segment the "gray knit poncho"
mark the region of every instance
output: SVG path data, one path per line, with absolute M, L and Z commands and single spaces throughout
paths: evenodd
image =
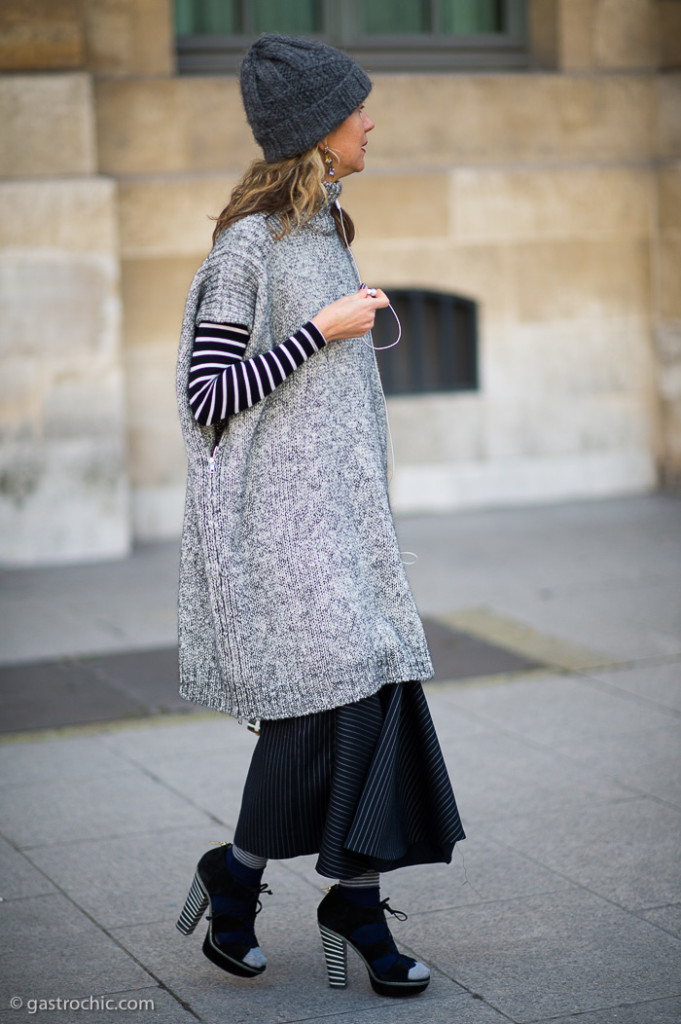
M 185 698 L 241 718 L 280 719 L 321 711 L 362 699 L 388 683 L 431 678 L 433 671 L 424 634 L 405 574 L 391 516 L 387 486 L 385 407 L 374 352 L 362 339 L 332 342 L 305 362 L 268 397 L 229 419 L 215 449 L 216 430 L 197 425 L 188 406 L 187 381 L 195 327 L 200 320 L 244 324 L 252 330 L 246 357 L 266 351 L 287 338 L 326 305 L 359 287 L 352 257 L 339 240 L 328 205 L 308 225 L 276 242 L 263 215 L 248 216 L 225 230 L 196 275 L 188 297 L 180 345 L 177 380 L 180 418 L 189 461 L 179 592 L 180 691 Z M 338 196 L 339 183 L 328 186 L 330 202 Z

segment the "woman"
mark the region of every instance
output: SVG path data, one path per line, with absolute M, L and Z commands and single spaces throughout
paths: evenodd
M 361 286 L 349 247 L 355 228 L 338 203 L 341 178 L 364 169 L 367 136 L 375 127 L 363 106 L 372 84 L 352 59 L 325 44 L 268 34 L 254 44 L 241 65 L 241 88 L 248 121 L 265 156 L 247 171 L 217 222 L 212 251 L 196 275 L 187 303 L 178 363 L 178 402 L 189 464 L 180 582 L 180 690 L 186 698 L 244 719 L 260 719 L 260 734 L 249 770 L 233 844 L 211 850 L 201 859 L 178 928 L 190 934 L 210 902 L 210 924 L 202 951 L 218 966 L 241 977 L 261 974 L 267 964 L 253 931 L 266 860 L 318 852 L 319 874 L 339 879 L 317 911 L 331 985 L 344 986 L 347 943 L 364 959 L 373 989 L 388 996 L 420 993 L 430 981 L 428 967 L 398 953 L 385 920 L 378 872 L 409 864 L 449 861 L 454 842 L 465 837 L 421 686 L 433 673 L 423 629 L 406 579 L 388 502 L 385 407 L 370 335 L 376 309 L 389 305 L 384 292 Z

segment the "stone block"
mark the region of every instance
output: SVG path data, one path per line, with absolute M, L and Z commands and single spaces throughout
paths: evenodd
M 556 69 L 558 65 L 558 31 L 559 13 L 555 0 L 530 0 L 528 7 L 528 20 L 530 47 L 532 62 L 532 67 L 540 69 Z
M 2 372 L 0 376 L 0 439 L 35 438 L 39 437 L 42 423 L 42 396 L 43 390 L 42 369 L 38 360 L 17 352 L 2 359 Z
M 83 15 L 88 69 L 99 75 L 137 77 L 169 76 L 174 71 L 174 26 L 171 0 L 84 0 Z
M 594 20 L 599 0 L 558 0 L 559 66 L 562 71 L 582 71 L 591 69 L 594 64 Z
M 655 70 L 658 65 L 659 53 L 657 0 L 596 0 L 593 21 L 593 43 L 595 64 L 599 69 L 616 70 L 620 69 L 639 70 Z M 575 0 L 567 0 L 566 7 L 573 6 Z
M 387 75 L 377 78 L 367 106 L 378 127 L 371 137 L 370 166 L 375 169 L 399 166 L 436 167 L 497 161 L 505 163 L 553 160 L 641 161 L 652 154 L 655 144 L 655 83 L 652 77 L 613 74 L 608 76 L 526 75 Z
M 84 58 L 84 42 L 78 0 L 4 0 L 0 10 L 0 71 L 52 70 L 74 70 L 82 67 Z
M 658 324 L 655 333 L 658 383 L 661 409 L 661 465 L 664 481 L 670 485 L 677 486 L 681 481 L 681 320 Z
M 181 527 L 186 471 L 186 458 L 180 431 L 175 394 L 175 365 L 185 299 L 199 259 L 127 259 L 123 264 L 124 331 L 129 469 L 133 489 L 131 506 L 135 536 L 142 539 L 177 536 Z
M 12 354 L 20 350 L 24 357 L 31 356 L 50 359 L 90 358 L 96 353 L 113 355 L 118 343 L 119 309 L 117 290 L 117 267 L 112 259 L 82 256 L 71 258 L 38 258 L 25 252 L 13 258 L 6 256 L 0 261 L 0 314 L 3 320 L 1 355 Z
M 112 430 L 122 436 L 122 400 L 123 389 L 122 368 L 109 360 L 95 355 L 84 366 L 82 359 L 73 359 L 69 361 L 71 365 L 61 359 L 56 366 L 51 366 L 45 385 L 45 394 L 42 406 L 42 423 L 45 434 L 50 437 L 73 438 L 90 435 L 102 437 Z
M 193 277 L 200 262 L 198 257 L 181 259 L 146 259 L 124 260 L 122 264 L 122 281 L 124 344 L 126 351 L 130 352 L 146 346 L 155 346 L 167 351 L 177 351 L 186 297 Z
M 187 165 L 190 170 L 222 173 L 226 171 L 235 172 L 239 175 L 253 159 L 262 158 L 262 152 L 255 142 L 245 117 L 237 77 L 186 77 L 181 79 L 180 101 L 185 150 Z
M 650 259 L 647 242 L 591 239 L 519 244 L 512 246 L 508 267 L 515 307 L 515 319 L 522 322 L 545 321 L 559 321 L 579 318 L 588 310 L 590 316 L 607 316 L 646 315 L 650 309 Z
M 679 114 L 681 107 L 681 71 L 659 76 L 656 82 L 657 112 L 657 144 L 659 156 L 663 158 L 678 160 L 681 156 L 681 118 Z
M 116 184 L 104 178 L 65 180 L 0 182 L 0 249 L 34 253 L 41 250 L 57 250 L 63 253 L 97 253 L 111 255 L 117 249 L 116 198 Z
M 466 169 L 455 171 L 452 177 L 455 240 L 466 244 L 516 243 L 528 240 L 583 238 L 649 239 L 654 213 L 654 178 L 648 170 L 584 167 L 556 170 L 545 168 L 528 170 Z
M 516 401 L 489 403 L 486 410 L 486 451 L 490 459 L 502 459 L 538 457 L 546 458 L 566 456 L 576 453 L 608 452 L 619 453 L 638 451 L 643 453 L 651 450 L 650 425 L 650 409 L 636 396 L 562 396 L 562 400 L 548 393 L 524 398 L 522 409 L 518 409 Z
M 483 332 L 486 323 L 510 316 L 511 302 L 506 248 L 501 246 L 458 246 L 449 241 L 422 239 L 416 245 L 412 239 L 383 241 L 365 238 L 360 222 L 357 242 L 353 247 L 363 279 L 386 287 L 389 294 L 390 287 L 434 289 L 454 293 L 479 301 Z
M 150 346 L 126 354 L 127 396 L 127 418 L 130 480 L 134 486 L 180 486 L 184 485 L 186 464 L 181 436 L 176 402 L 175 377 L 176 345 Z
M 241 171 L 258 153 L 245 120 L 237 78 L 187 78 L 123 81 L 105 80 L 96 83 L 96 98 L 100 170 L 113 175 L 136 174 L 158 174 L 183 171 Z
M 121 254 L 124 260 L 135 260 L 152 257 L 167 259 L 189 256 L 204 257 L 210 251 L 214 226 L 213 218 L 217 217 L 228 201 L 235 179 L 225 177 L 186 177 L 178 178 L 148 178 L 141 181 L 123 182 L 120 186 L 120 199 L 119 206 Z
M 389 238 L 415 238 L 448 236 L 449 230 L 449 185 L 447 175 L 442 173 L 428 174 L 374 174 L 370 172 L 348 182 L 343 194 L 343 201 L 354 219 L 357 229 L 362 235 Z
M 88 175 L 96 172 L 96 155 L 93 111 L 90 80 L 85 74 L 75 73 L 54 75 L 9 75 L 0 79 L 0 177 L 53 177 L 61 175 Z
M 0 315 L 3 325 L 0 348 L 3 384 L 0 396 L 0 426 L 7 443 L 3 452 L 0 510 L 0 560 L 13 564 L 49 563 L 121 555 L 127 552 L 129 540 L 123 421 L 115 188 L 110 181 L 89 180 L 6 183 L 0 187 L 3 214 L 0 235 L 5 250 L 0 258 Z
M 664 238 L 658 243 L 656 261 L 658 279 L 657 277 L 658 315 L 662 321 L 681 321 L 681 237 L 676 238 Z
M 46 438 L 36 441 L 5 444 L 0 456 L 0 562 L 7 565 L 52 564 L 124 556 L 129 548 L 129 539 L 124 454 L 120 440 L 85 436 L 69 440 Z
M 396 464 L 413 464 L 457 461 L 484 457 L 485 405 L 483 397 L 479 394 L 455 394 L 451 393 L 392 397 L 388 399 L 388 410 Z
M 572 398 L 601 396 L 652 395 L 654 391 L 655 364 L 647 321 L 644 317 L 589 318 L 586 314 L 580 319 L 531 324 L 505 324 L 495 326 L 486 337 L 485 391 L 492 402 L 511 402 L 522 408 L 521 395 L 532 399 L 550 394 L 554 400 L 568 401 Z
M 658 26 L 659 36 L 659 66 L 661 70 L 679 69 L 681 65 L 681 6 L 677 0 L 658 0 L 657 5 L 659 22 Z
M 486 404 L 486 452 L 491 456 L 507 458 L 533 454 L 549 455 L 569 452 L 652 450 L 658 415 L 655 373 L 646 319 L 604 318 L 589 320 L 585 317 L 580 321 L 499 326 L 487 334 L 484 374 Z
M 649 491 L 656 486 L 656 470 L 653 457 L 647 450 L 584 452 L 573 454 L 531 455 L 515 457 L 499 457 L 443 463 L 398 465 L 391 488 L 391 504 L 395 511 L 407 514 L 474 508 L 510 507 L 547 502 L 556 502 L 611 497 Z
M 674 166 L 663 167 L 659 173 L 658 210 L 658 221 L 660 234 L 666 238 L 681 238 L 681 163 Z
M 185 169 L 179 99 L 180 83 L 177 79 L 133 80 L 127 81 L 101 80 L 95 83 L 95 96 L 99 167 L 101 172 L 114 175 L 168 173 Z

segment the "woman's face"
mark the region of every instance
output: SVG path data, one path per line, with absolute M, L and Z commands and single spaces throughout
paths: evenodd
M 376 126 L 366 112 L 363 103 L 345 119 L 339 126 L 326 136 L 325 140 L 320 145 L 320 149 L 324 152 L 324 143 L 328 146 L 333 162 L 335 172 L 333 176 L 326 175 L 327 180 L 335 180 L 353 173 L 363 171 L 365 164 L 365 154 L 368 133 Z

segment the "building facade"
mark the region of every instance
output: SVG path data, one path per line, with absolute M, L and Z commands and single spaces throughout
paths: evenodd
M 463 391 L 404 394 L 388 399 L 396 462 L 392 491 L 396 511 L 422 511 L 635 493 L 681 481 L 681 3 L 677 0 L 526 0 L 526 58 L 513 67 L 474 67 L 445 57 L 437 66 L 374 56 L 369 112 L 375 121 L 365 173 L 345 183 L 343 200 L 358 226 L 355 254 L 365 281 L 391 288 L 453 293 L 477 303 L 478 387 Z M 123 556 L 133 539 L 158 539 L 178 534 L 183 502 L 184 458 L 175 407 L 174 364 L 184 299 L 192 275 L 209 248 L 212 224 L 244 166 L 258 153 L 245 123 L 235 72 L 180 73 L 171 0 L 4 0 L 0 8 L 0 431 L 0 561 L 11 566 Z

